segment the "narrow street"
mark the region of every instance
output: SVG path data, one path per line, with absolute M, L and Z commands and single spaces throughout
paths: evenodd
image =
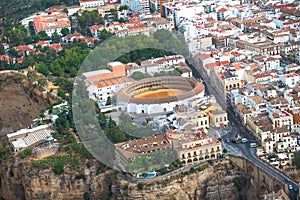
M 230 125 L 227 130 L 222 128 L 216 129 L 210 129 L 209 131 L 212 135 L 218 139 L 221 138 L 222 143 L 224 148 L 228 150 L 227 154 L 244 157 L 246 158 L 259 167 L 271 175 L 279 180 L 284 182 L 288 177 L 287 177 L 279 171 L 270 166 L 266 163 L 265 163 L 255 156 L 256 148 L 250 148 L 250 142 L 256 142 L 254 136 L 242 125 L 240 120 L 236 118 L 235 114 L 230 106 L 227 107 L 228 118 L 230 122 Z M 202 78 L 202 77 L 197 70 L 195 66 L 194 66 L 187 60 L 188 65 L 192 69 L 193 75 L 196 79 L 202 79 L 204 84 L 206 88 L 207 95 L 209 95 L 212 88 L 209 87 Z M 298 194 L 299 188 L 297 183 L 293 182 L 290 182 L 285 185 L 291 184 L 293 186 L 293 190 L 289 190 L 289 197 L 293 200 L 299 200 Z M 246 143 L 233 143 L 232 140 L 237 133 L 243 138 L 247 138 L 248 142 Z

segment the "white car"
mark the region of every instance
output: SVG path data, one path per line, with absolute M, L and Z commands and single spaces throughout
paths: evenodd
M 242 143 L 245 143 L 249 141 L 245 138 L 242 138 Z
M 292 190 L 293 188 L 293 187 L 290 183 L 288 186 L 289 190 Z

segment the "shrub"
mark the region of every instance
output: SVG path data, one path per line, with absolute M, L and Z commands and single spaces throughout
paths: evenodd
M 75 178 L 78 180 L 82 179 L 85 180 L 85 175 L 83 174 L 79 174 L 78 176 L 77 174 Z
M 123 190 L 127 190 L 128 189 L 128 185 L 127 184 L 122 187 Z
M 195 171 L 196 170 L 192 167 L 191 169 L 190 167 L 190 173 L 194 173 Z
M 163 182 L 163 186 L 167 186 L 168 182 L 169 184 L 169 179 L 164 179 Z
M 141 190 L 143 189 L 144 185 L 143 183 L 138 183 L 137 186 L 138 189 Z
M 55 163 L 52 168 L 53 172 L 56 174 L 62 174 L 64 171 L 64 167 L 63 163 Z
M 83 197 L 84 200 L 89 200 L 89 196 L 87 192 L 84 192 Z
M 19 153 L 18 155 L 23 159 L 29 156 L 31 156 L 32 152 L 32 150 L 28 148 L 26 148 L 26 149 L 20 152 Z

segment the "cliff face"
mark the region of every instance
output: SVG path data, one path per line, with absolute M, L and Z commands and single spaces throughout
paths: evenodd
M 103 199 L 134 200 L 138 199 L 145 200 L 160 199 L 164 200 L 217 199 L 229 200 L 240 199 L 240 193 L 237 189 L 233 180 L 241 175 L 237 169 L 227 161 L 211 166 L 201 171 L 197 171 L 188 175 L 184 175 L 180 174 L 161 180 L 154 181 L 150 180 L 145 180 L 140 184 L 143 188 L 139 188 L 137 184 L 130 184 L 115 173 L 109 172 L 97 173 L 101 167 L 96 161 L 88 167 L 86 163 L 80 163 L 82 167 L 80 177 L 78 172 L 73 171 L 70 167 L 65 167 L 63 175 L 55 175 L 50 168 L 42 170 L 33 167 L 29 159 L 25 162 L 15 159 L 9 166 L 1 165 L 0 171 L 1 179 L 0 198 L 7 199 L 66 199 L 81 199 L 85 198 L 96 199 Z
M 132 200 L 136 199 L 151 200 L 157 199 L 168 200 L 198 200 L 209 199 L 216 200 L 214 199 L 231 200 L 240 199 L 240 193 L 235 186 L 233 181 L 235 177 L 240 177 L 241 175 L 238 170 L 227 161 L 226 162 L 218 164 L 214 166 L 210 166 L 204 170 L 199 172 L 196 172 L 192 174 L 183 176 L 184 175 L 179 175 L 176 177 L 165 180 L 161 182 L 151 183 L 144 182 L 142 190 L 137 189 L 137 185 L 128 185 L 128 189 L 122 185 L 115 186 L 114 191 L 116 199 L 120 199 Z
M 97 174 L 97 172 L 101 167 L 96 161 L 88 169 L 86 163 L 81 163 L 81 166 L 86 166 L 81 170 L 82 174 L 80 174 L 72 170 L 68 167 L 63 168 L 65 172 L 61 175 L 55 175 L 51 169 L 45 169 L 41 170 L 33 167 L 29 159 L 25 162 L 15 159 L 14 159 L 10 165 L 6 166 L 2 164 L 0 170 L 1 179 L 0 192 L 0 198 L 9 200 L 12 199 L 16 200 L 23 199 L 78 199 L 82 200 L 85 192 L 91 196 L 106 196 L 109 192 L 109 187 L 113 179 L 112 175 L 108 173 Z

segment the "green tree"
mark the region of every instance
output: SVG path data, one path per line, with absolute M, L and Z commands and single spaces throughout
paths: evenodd
M 64 27 L 63 29 L 62 27 L 61 33 L 64 37 L 65 36 L 69 34 L 70 33 L 69 29 Z
M 39 85 L 43 87 L 47 86 L 48 84 L 47 79 L 38 79 L 38 85 Z
M 61 38 L 59 34 L 55 31 L 52 35 L 51 37 L 52 41 L 52 43 L 59 43 Z
M 42 62 L 38 63 L 35 65 L 35 68 L 37 71 L 38 72 L 44 75 L 44 76 L 48 76 L 49 74 L 49 70 L 47 66 Z
M 58 86 L 65 92 L 70 94 L 71 93 L 72 93 L 73 88 L 73 84 L 69 79 L 61 77 L 59 77 L 55 79 L 54 84 L 54 85 Z
M 111 105 L 112 103 L 112 102 L 110 95 L 107 99 L 105 106 L 106 105 Z
M 28 71 L 27 76 L 27 78 L 31 81 L 35 81 L 37 79 L 37 75 L 36 71 Z
M 8 51 L 11 56 L 17 58 L 17 57 L 21 57 L 21 52 L 17 50 L 14 48 L 10 48 Z
M 26 149 L 22 151 L 19 153 L 18 154 L 22 159 L 27 158 L 25 157 L 31 156 L 32 152 L 33 151 L 29 148 L 26 148 Z
M 172 33 L 170 31 L 163 29 L 161 29 L 157 31 L 154 33 L 154 38 L 158 40 L 159 42 L 163 43 L 171 39 L 172 37 Z
M 70 124 L 67 118 L 68 117 L 64 115 L 60 115 L 58 119 L 56 119 L 55 124 L 56 129 L 59 133 L 63 133 L 64 134 L 68 132 L 70 127 Z
M 104 132 L 108 138 L 112 143 L 118 143 L 123 142 L 127 139 L 126 138 L 123 132 L 110 117 L 107 123 L 107 125 L 104 129 Z
M 15 45 L 20 45 L 23 41 L 26 35 L 27 35 L 27 31 L 25 27 L 23 26 L 17 26 L 19 27 L 14 27 L 14 28 L 5 32 L 4 34 L 7 38 L 10 44 Z
M 38 34 L 40 40 L 47 40 L 51 39 L 47 34 L 45 31 L 39 31 Z
M 34 56 L 30 55 L 29 56 L 25 56 L 23 59 L 22 65 L 25 67 L 27 67 L 32 66 L 30 67 L 34 66 L 35 62 L 35 60 Z
M 66 8 L 64 8 L 63 11 L 64 12 L 68 15 L 68 9 Z
M 25 36 L 23 40 L 25 44 L 29 44 L 33 43 L 33 39 L 32 36 L 26 36 L 26 38 Z
M 104 113 L 101 112 L 99 113 L 97 118 L 98 118 L 99 125 L 100 125 L 102 129 L 104 129 L 107 123 L 107 119 Z
M 128 10 L 128 6 L 127 5 L 123 5 L 119 7 L 118 11 L 127 10 Z
M 43 108 L 40 112 L 39 117 L 43 120 L 45 117 L 45 113 L 44 115 L 45 111 Z
M 84 11 L 81 16 L 77 16 L 78 22 L 82 30 L 85 30 L 87 27 L 88 26 L 96 24 L 104 24 L 105 22 L 101 15 L 99 14 L 97 10 L 93 10 L 95 11 Z
M 53 172 L 58 175 L 63 173 L 64 171 L 64 167 L 63 163 L 59 162 L 56 163 L 55 162 L 52 168 Z
M 135 80 L 140 80 L 146 78 L 147 78 L 147 74 L 146 76 L 144 73 L 137 71 L 135 72 L 130 76 Z
M 0 45 L 0 55 L 6 54 L 5 53 L 4 46 L 3 45 Z M 0 44 L 2 44 L 2 42 L 0 42 Z
M 138 183 L 137 186 L 139 190 L 142 190 L 144 186 L 144 184 L 142 183 Z
M 100 31 L 100 40 L 103 41 L 113 36 L 115 34 L 108 32 L 104 29 L 105 30 Z

